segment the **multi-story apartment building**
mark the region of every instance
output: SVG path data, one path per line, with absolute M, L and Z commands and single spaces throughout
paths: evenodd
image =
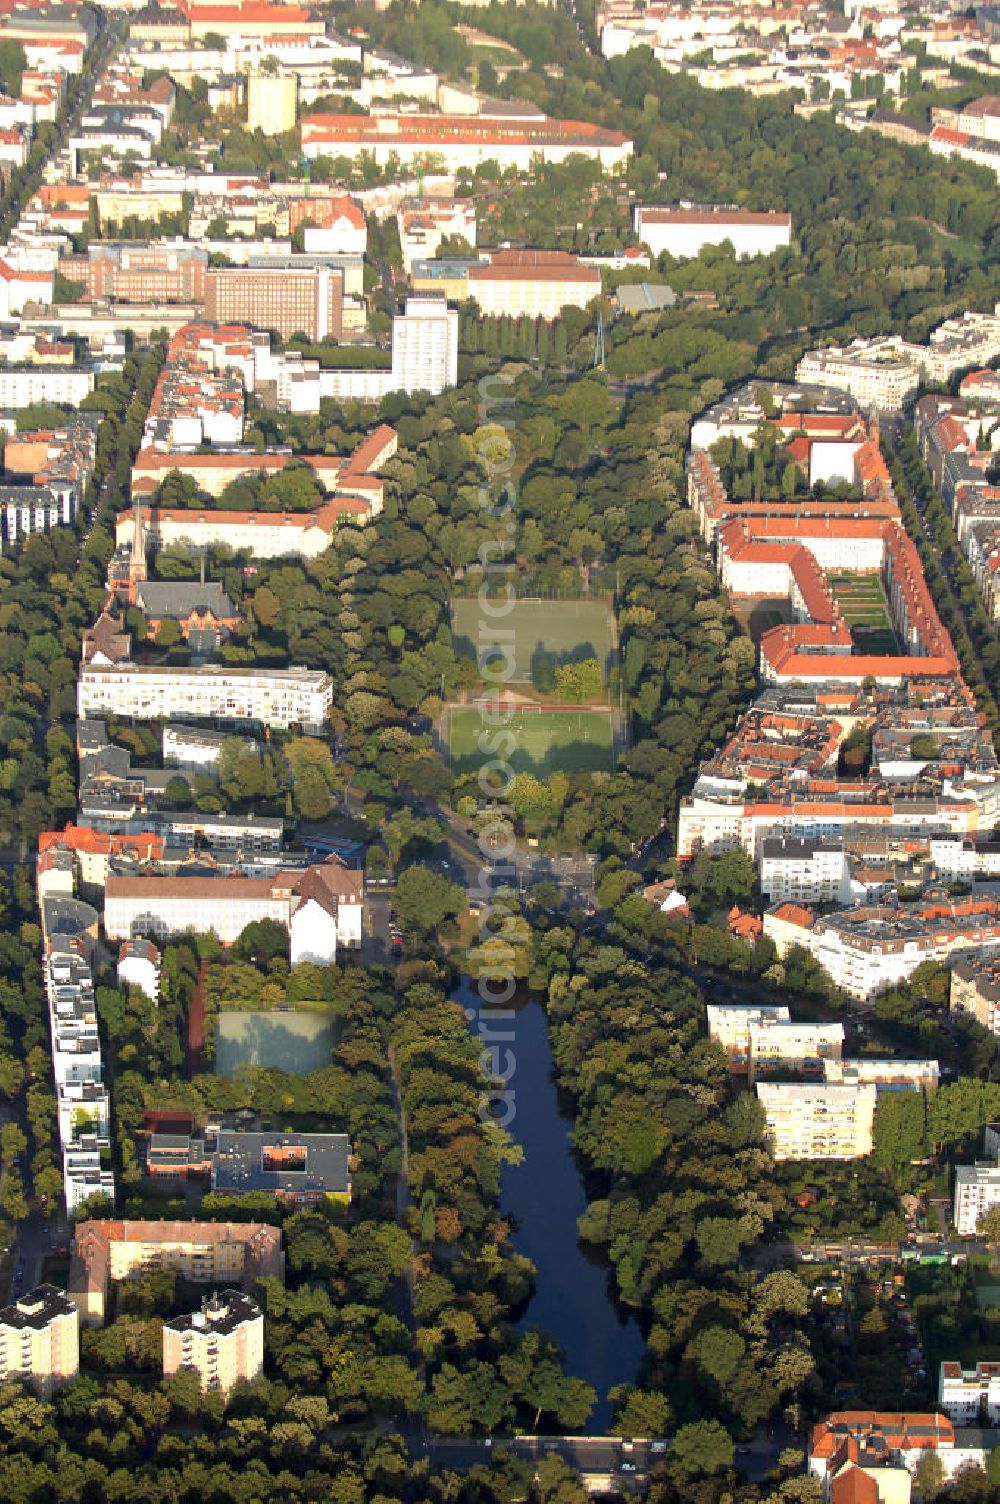
M 220 1394 L 226 1401 L 237 1384 L 254 1382 L 264 1371 L 264 1318 L 259 1306 L 248 1295 L 236 1290 L 225 1290 L 205 1299 L 200 1310 L 171 1319 L 164 1324 L 162 1333 L 164 1378 L 185 1368 L 197 1372 L 203 1391 Z
M 995 1034 L 1000 1034 L 1000 948 L 957 959 L 950 971 L 950 992 L 949 1007 L 952 1012 L 967 1012 L 972 1014 L 980 1025 Z
M 300 727 L 305 733 L 320 733 L 333 702 L 332 679 L 322 671 L 296 667 L 269 670 L 232 668 L 213 664 L 181 668 L 120 664 L 103 667 L 92 663 L 82 666 L 78 682 L 77 707 L 80 719 L 107 714 L 149 720 L 183 717 L 235 723 L 253 722 L 279 728 Z
M 446 236 L 464 240 L 470 247 L 475 247 L 477 235 L 477 221 L 474 201 L 462 199 L 406 201 L 400 205 L 397 216 L 404 272 L 409 276 L 416 260 L 434 257 Z
M 739 258 L 770 254 L 791 244 L 791 216 L 786 213 L 763 212 L 757 213 L 721 206 L 682 205 L 668 207 L 635 205 L 633 209 L 633 220 L 636 236 L 657 257 L 665 253 L 676 259 L 697 257 L 703 247 L 730 242 Z
M 973 1369 L 964 1369 L 959 1361 L 941 1361 L 939 1373 L 938 1404 L 951 1420 L 961 1427 L 989 1426 L 994 1428 L 1000 1421 L 1000 1363 L 979 1360 Z
M 748 1075 L 751 1083 L 781 1075 L 799 1075 L 823 1079 L 825 1066 L 831 1062 L 839 1062 L 843 1046 L 844 1030 L 842 1024 L 809 1023 L 761 1017 L 750 1022 L 748 1029 Z
M 76 1304 L 51 1285 L 42 1284 L 0 1311 L 0 1383 L 20 1381 L 29 1383 L 45 1396 L 75 1376 L 79 1369 L 79 1319 Z
M 103 1066 L 90 957 L 97 939 L 97 911 L 72 896 L 74 887 L 73 857 L 69 851 L 39 850 L 37 873 L 43 937 L 43 973 L 48 1006 L 57 1121 L 63 1154 L 63 1184 L 67 1211 L 71 1214 L 93 1194 L 114 1198 L 115 1185 L 110 1163 L 110 1099 L 103 1081 Z
M 279 68 L 275 71 L 252 69 L 247 80 L 248 131 L 260 130 L 267 136 L 276 136 L 295 128 L 298 100 L 298 80 L 294 71 Z
M 890 1057 L 864 1057 L 848 1059 L 826 1059 L 823 1066 L 824 1078 L 829 1084 L 871 1084 L 876 1086 L 880 1095 L 886 1092 L 932 1090 L 940 1083 L 940 1068 L 937 1060 L 901 1060 Z
M 84 1323 L 103 1324 L 110 1285 L 159 1269 L 174 1269 L 187 1281 L 219 1285 L 238 1284 L 251 1288 L 256 1280 L 269 1277 L 284 1278 L 284 1263 L 280 1229 L 264 1224 L 248 1223 L 89 1220 L 78 1224 L 74 1234 L 68 1289 Z
M 850 860 L 842 842 L 804 839 L 784 836 L 762 840 L 760 847 L 760 887 L 771 903 L 786 901 L 797 903 L 844 903 L 850 896 Z
M 207 319 L 220 323 L 242 322 L 262 330 L 274 330 L 284 339 L 301 332 L 311 341 L 340 340 L 343 330 L 344 277 L 341 269 L 322 264 L 304 266 L 291 259 L 265 258 L 240 267 L 209 267 L 205 274 L 204 312 Z
M 995 1158 L 987 1161 L 978 1161 L 971 1165 L 956 1166 L 953 1205 L 953 1221 L 957 1233 L 962 1236 L 974 1236 L 978 1230 L 981 1219 L 989 1210 L 1000 1204 L 1000 1166 Z
M 832 1085 L 820 1083 L 758 1082 L 756 1092 L 765 1112 L 767 1130 L 771 1138 L 776 1160 L 843 1160 L 866 1156 L 872 1152 L 877 1089 L 874 1085 Z
M 924 381 L 945 382 L 963 368 L 988 363 L 1000 356 L 1000 316 L 995 309 L 993 314 L 968 313 L 946 321 L 931 333 L 927 346 L 908 343 L 898 335 L 856 339 L 846 347 L 821 348 L 807 352 L 796 367 L 796 380 L 835 387 L 850 393 L 862 407 L 888 411 L 901 409 Z
M 861 905 L 819 917 L 808 911 L 794 942 L 809 950 L 835 983 L 853 996 L 867 1001 L 883 989 L 905 980 L 925 961 L 947 961 L 953 953 L 1000 946 L 1000 904 L 993 898 L 953 898 L 942 892 L 929 891 L 920 902 L 903 906 L 888 904 Z M 764 933 L 773 935 L 772 916 L 782 922 L 781 906 L 765 915 Z
M 748 1006 L 711 1004 L 706 1007 L 709 1037 L 725 1050 L 730 1069 L 738 1074 L 748 1070 L 750 1050 L 750 1031 L 752 1024 L 759 1022 L 786 1023 L 790 1021 L 789 1009 L 784 1005 L 760 1005 Z
M 840 1061 L 843 1046 L 844 1030 L 842 1025 L 792 1022 L 787 1007 L 780 1005 L 766 1006 L 708 1005 L 707 1012 L 709 1036 L 724 1048 L 731 1071 L 748 1074 L 751 1081 L 780 1072 L 793 1072 L 822 1078 L 825 1061 Z
M 7 409 L 25 408 L 34 404 L 52 403 L 76 407 L 95 388 L 95 369 L 91 366 L 49 366 L 34 364 L 23 367 L 0 366 L 0 407 Z

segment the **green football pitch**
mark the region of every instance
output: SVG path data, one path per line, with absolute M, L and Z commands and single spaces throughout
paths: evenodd
M 612 771 L 614 766 L 613 712 L 609 710 L 517 710 L 501 723 L 491 715 L 487 720 L 476 706 L 451 707 L 448 712 L 448 743 L 453 773 L 474 772 L 493 758 L 508 762 L 515 772 L 528 772 L 543 778 L 554 771 Z M 507 740 L 499 742 L 498 732 L 502 729 L 514 738 L 512 750 Z
M 613 619 L 611 606 L 606 601 L 584 600 L 518 600 L 502 615 L 488 616 L 477 599 L 458 598 L 452 601 L 452 631 L 456 652 L 480 659 L 486 650 L 489 630 L 496 627 L 498 634 L 514 633 L 513 641 L 507 636 L 499 637 L 514 665 L 506 682 L 527 683 L 531 681 L 532 659 L 539 650 L 556 655 L 560 661 L 597 658 L 606 682 L 613 651 Z

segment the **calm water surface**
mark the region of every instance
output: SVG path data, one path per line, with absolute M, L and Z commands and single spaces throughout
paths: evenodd
M 475 1030 L 481 1010 L 491 1042 L 512 1053 L 516 1065 L 508 1087 L 513 1093 L 514 1116 L 507 1129 L 524 1150 L 524 1164 L 503 1169 L 501 1180 L 501 1211 L 518 1222 L 513 1244 L 537 1266 L 536 1289 L 520 1326 L 538 1325 L 552 1334 L 566 1353 L 568 1372 L 593 1384 L 599 1398 L 586 1429 L 592 1434 L 605 1434 L 612 1415 L 606 1392 L 614 1385 L 634 1381 L 644 1349 L 644 1340 L 634 1317 L 626 1317 L 612 1300 L 608 1272 L 578 1241 L 577 1220 L 586 1207 L 584 1184 L 570 1144 L 570 1122 L 560 1111 L 544 1008 L 533 998 L 516 1005 L 513 1018 L 487 1023 L 491 1010 L 483 1009 L 474 986 L 465 982 L 453 996 L 473 1015 L 470 1025 Z

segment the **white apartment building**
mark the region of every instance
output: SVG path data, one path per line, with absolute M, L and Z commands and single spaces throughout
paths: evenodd
M 76 1143 L 63 1145 L 63 1175 L 67 1212 L 70 1216 L 92 1197 L 98 1195 L 113 1201 L 115 1194 L 113 1172 L 102 1164 L 102 1150 L 109 1152 L 108 1146 L 82 1140 Z
M 68 366 L 41 366 L 11 367 L 0 364 L 0 408 L 17 409 L 40 403 L 64 404 L 76 408 L 87 395 L 94 390 L 95 374 L 93 369 Z
M 859 803 L 848 800 L 780 802 L 741 798 L 743 783 L 733 781 L 727 786 L 716 779 L 717 795 L 707 782 L 681 800 L 678 818 L 678 856 L 689 857 L 703 849 L 718 852 L 742 847 L 756 861 L 764 838 L 786 836 L 818 840 L 840 840 L 845 827 L 858 826 L 880 830 L 893 829 L 915 835 L 953 833 L 965 837 L 992 814 L 979 808 L 974 800 L 926 800 L 916 807 L 913 801 Z
M 907 1090 L 934 1090 L 940 1082 L 940 1068 L 937 1060 L 900 1060 L 890 1057 L 860 1057 L 849 1059 L 829 1059 L 824 1062 L 824 1079 L 831 1084 L 874 1084 L 880 1093 Z
M 457 384 L 459 321 L 458 309 L 449 308 L 445 298 L 437 294 L 415 294 L 407 298 L 403 314 L 393 317 L 391 360 L 389 368 L 349 367 L 323 368 L 315 362 L 294 360 L 291 354 L 271 358 L 270 368 L 277 383 L 279 403 L 293 412 L 318 412 L 322 400 L 378 402 L 389 393 L 398 391 L 409 394 L 421 391 L 436 395 Z
M 787 901 L 798 903 L 848 902 L 850 896 L 850 860 L 842 844 L 834 841 L 814 841 L 791 837 L 763 839 L 760 848 L 760 887 L 771 903 Z
M 95 1136 L 100 1140 L 109 1141 L 110 1129 L 110 1099 L 106 1088 L 98 1081 L 64 1083 L 59 1089 L 57 1107 L 60 1143 L 70 1144 L 83 1137 Z
M 868 1155 L 872 1152 L 877 1089 L 873 1084 L 860 1086 L 775 1082 L 759 1082 L 756 1087 L 757 1096 L 765 1110 L 767 1131 L 771 1135 L 775 1160 L 846 1160 Z
M 192 1369 L 198 1374 L 203 1391 L 219 1393 L 226 1400 L 237 1383 L 252 1383 L 262 1374 L 264 1363 L 264 1321 L 262 1311 L 250 1297 L 237 1290 L 226 1290 L 206 1300 L 199 1311 L 170 1320 L 162 1327 L 163 1371 L 165 1378 L 182 1369 Z
M 265 136 L 276 136 L 295 128 L 298 99 L 298 80 L 295 72 L 282 70 L 270 73 L 256 69 L 250 72 L 247 82 L 248 131 L 261 130 Z
M 409 276 L 415 260 L 434 257 L 445 237 L 459 237 L 474 247 L 476 243 L 477 227 L 475 203 L 471 200 L 455 200 L 437 201 L 428 199 L 415 204 L 401 205 L 397 214 L 397 220 L 404 271 Z
M 908 343 L 897 335 L 855 339 L 849 346 L 821 348 L 807 352 L 796 367 L 796 380 L 834 387 L 849 392 L 861 406 L 890 411 L 900 409 L 925 380 L 944 383 L 962 368 L 987 364 L 1000 356 L 1000 317 L 995 308 L 992 314 L 966 312 L 962 317 L 946 320 L 932 332 L 926 346 Z
M 934 905 L 897 908 L 872 905 L 818 917 L 811 927 L 803 928 L 797 942 L 808 949 L 834 982 L 851 995 L 866 1001 L 883 989 L 905 980 L 925 961 L 945 961 L 955 952 L 980 950 L 1000 944 L 1000 915 L 958 899 L 953 905 Z M 769 933 L 769 915 L 765 915 L 764 934 Z
M 730 1068 L 734 1073 L 748 1070 L 750 1047 L 750 1029 L 756 1022 L 787 1023 L 791 1020 L 789 1010 L 786 1005 L 761 1005 L 749 1006 L 727 1005 L 708 1005 L 706 1009 L 709 1037 L 725 1050 Z
M 955 1185 L 953 1205 L 953 1220 L 957 1233 L 961 1236 L 975 1236 L 980 1220 L 987 1211 L 1000 1203 L 1000 1167 L 995 1159 L 986 1162 L 978 1161 L 972 1165 L 957 1166 L 955 1172 Z
M 750 1083 L 784 1073 L 794 1073 L 822 1077 L 826 1066 L 840 1061 L 845 1033 L 842 1024 L 794 1022 L 789 1020 L 774 1020 L 764 1017 L 749 1024 L 748 1073 Z
M 79 1370 L 79 1320 L 77 1306 L 60 1291 L 49 1285 L 40 1285 L 0 1311 L 0 1383 L 19 1381 L 29 1383 L 46 1397 L 58 1386 L 73 1378 Z
M 449 308 L 443 297 L 413 295 L 406 299 L 404 314 L 393 319 L 392 343 L 391 390 L 409 393 L 425 391 L 435 396 L 457 384 L 459 316 L 457 310 Z
M 636 235 L 657 257 L 665 252 L 675 259 L 696 258 L 703 247 L 730 241 L 739 259 L 772 253 L 791 244 L 791 216 L 787 213 L 755 213 L 718 206 L 698 207 L 684 204 L 670 207 L 634 205 L 633 224 Z
M 940 1407 L 958 1426 L 975 1427 L 983 1424 L 994 1428 L 1000 1421 L 1000 1363 L 979 1361 L 973 1369 L 965 1370 L 958 1361 L 944 1361 L 940 1364 L 938 1402 Z
M 42 898 L 42 926 L 46 947 L 44 978 L 48 1003 L 58 1128 L 63 1154 L 63 1178 L 66 1209 L 70 1215 L 89 1197 L 99 1193 L 113 1200 L 115 1192 L 114 1174 L 105 1159 L 110 1149 L 110 1099 L 103 1081 L 103 1068 L 92 973 L 81 936 L 98 928 L 95 910 L 58 891 Z
M 830 347 L 806 352 L 796 367 L 796 381 L 828 386 L 848 392 L 862 407 L 888 411 L 898 410 L 919 388 L 922 347 L 906 343 L 901 336 L 887 336 L 869 339 L 859 337 L 846 347 Z
M 78 715 L 80 719 L 110 714 L 152 720 L 180 717 L 242 722 L 252 721 L 279 728 L 298 727 L 308 733 L 320 733 L 333 702 L 333 683 L 325 672 L 299 667 L 269 670 L 231 668 L 215 664 L 184 668 L 142 667 L 127 663 L 114 666 L 83 665 L 78 682 Z

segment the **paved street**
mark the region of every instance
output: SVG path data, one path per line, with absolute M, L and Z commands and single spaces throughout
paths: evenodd
M 665 1443 L 631 1442 L 611 1437 L 573 1437 L 528 1436 L 479 1440 L 459 1439 L 410 1438 L 408 1443 L 411 1459 L 428 1458 L 438 1467 L 450 1467 L 461 1472 L 490 1461 L 498 1450 L 504 1449 L 527 1460 L 540 1460 L 548 1455 L 558 1455 L 581 1474 L 615 1479 L 618 1486 L 627 1485 L 630 1479 L 642 1479 L 665 1449 Z

